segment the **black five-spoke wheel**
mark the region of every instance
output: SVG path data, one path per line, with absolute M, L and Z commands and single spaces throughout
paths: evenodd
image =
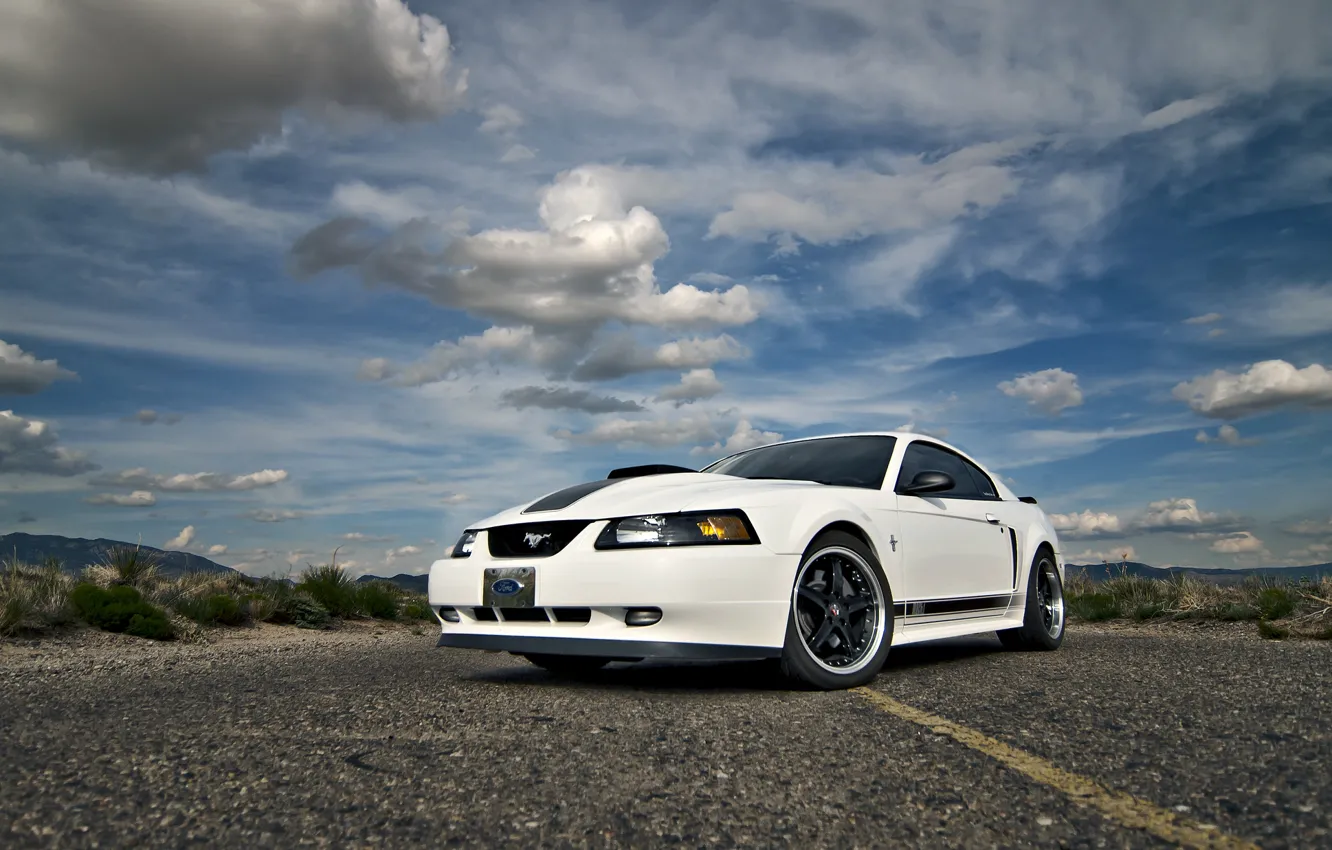
M 877 582 L 871 579 L 854 554 L 847 551 L 828 550 L 806 565 L 797 588 L 796 609 L 801 634 L 807 649 L 816 661 L 834 670 L 847 670 L 865 657 L 877 630 L 878 594 Z
M 810 543 L 796 572 L 780 666 L 783 673 L 809 687 L 828 690 L 855 687 L 869 682 L 879 672 L 891 647 L 894 621 L 892 617 L 893 603 L 888 581 L 872 549 L 863 539 L 840 530 L 826 530 Z

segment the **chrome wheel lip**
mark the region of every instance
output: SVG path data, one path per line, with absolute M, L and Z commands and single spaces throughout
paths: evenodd
M 1037 604 L 1040 610 L 1043 625 L 1048 636 L 1053 639 L 1058 639 L 1063 633 L 1065 622 L 1065 606 L 1061 583 L 1056 567 L 1048 560 L 1042 560 L 1038 567 L 1037 586 Z
M 796 630 L 802 648 L 808 657 L 823 670 L 839 675 L 849 675 L 864 669 L 873 661 L 884 641 L 888 624 L 884 590 L 875 571 L 861 555 L 850 549 L 839 546 L 829 546 L 819 550 L 802 563 L 792 590 L 791 603 L 792 616 L 796 618 Z M 872 597 L 872 606 L 874 635 L 854 663 L 842 666 L 834 666 L 819 657 L 809 644 L 810 637 L 801 626 L 798 605 L 798 596 L 806 574 L 824 558 L 831 556 L 840 557 L 850 562 L 866 580 Z

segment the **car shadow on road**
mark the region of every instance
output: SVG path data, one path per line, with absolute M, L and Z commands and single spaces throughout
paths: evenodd
M 752 662 L 663 662 L 616 663 L 592 673 L 575 675 L 552 673 L 515 658 L 516 665 L 507 659 L 499 666 L 468 673 L 460 678 L 470 681 L 527 686 L 613 690 L 733 693 L 751 691 L 791 691 L 792 683 L 781 675 L 776 661 Z M 985 636 L 973 636 L 925 644 L 904 646 L 892 650 L 880 676 L 890 676 L 895 671 L 961 662 L 1003 652 L 998 640 Z

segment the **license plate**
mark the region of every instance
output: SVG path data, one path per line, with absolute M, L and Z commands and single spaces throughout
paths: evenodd
M 506 567 L 502 568 L 484 568 L 483 607 L 524 608 L 532 608 L 535 604 L 535 592 L 536 578 L 535 569 L 531 567 Z

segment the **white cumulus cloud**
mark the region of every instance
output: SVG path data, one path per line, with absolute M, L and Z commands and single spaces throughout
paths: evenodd
M 1195 436 L 1196 441 L 1204 444 L 1217 443 L 1231 447 L 1235 447 L 1258 444 L 1258 440 L 1254 438 L 1242 438 L 1237 428 L 1229 424 L 1224 424 L 1219 427 L 1216 435 L 1211 435 L 1205 430 L 1199 430 Z
M 187 525 L 174 537 L 162 545 L 164 549 L 170 551 L 183 549 L 191 544 L 195 538 L 195 527 L 192 525 Z
M 676 407 L 696 401 L 713 397 L 722 392 L 723 386 L 711 368 L 691 369 L 682 375 L 679 383 L 664 388 L 655 398 L 659 401 L 673 401 Z
M 19 416 L 11 410 L 0 410 L 0 473 L 26 473 L 66 477 L 77 475 L 97 469 L 97 465 L 87 460 L 86 454 L 58 445 L 58 434 L 48 422 Z
M 1083 395 L 1076 375 L 1059 368 L 1053 368 L 1030 373 L 1022 374 L 1011 380 L 999 383 L 997 388 L 1006 395 L 1027 400 L 1030 406 L 1056 416 L 1063 410 L 1083 404 Z
M 85 500 L 88 504 L 103 505 L 111 505 L 125 507 L 149 507 L 156 504 L 156 497 L 152 492 L 144 490 L 137 490 L 127 494 L 113 494 L 107 493 L 97 494 Z
M 169 475 L 154 474 L 145 468 L 136 468 L 96 477 L 90 483 L 101 486 L 123 486 L 155 491 L 181 492 L 234 491 L 247 491 L 275 485 L 287 479 L 288 473 L 284 470 L 265 469 L 257 472 L 240 475 L 229 475 L 205 472 Z
M 1080 513 L 1060 514 L 1050 514 L 1049 519 L 1061 537 L 1076 538 L 1083 538 L 1119 535 L 1125 531 L 1125 525 L 1117 515 L 1105 512 L 1094 512 L 1088 509 Z
M 694 455 L 726 456 L 780 441 L 784 435 L 776 432 L 764 431 L 755 427 L 747 419 L 741 419 L 736 424 L 732 432 L 725 440 L 706 447 L 699 446 L 690 451 Z
M 613 379 L 640 372 L 675 369 L 703 369 L 721 361 L 741 359 L 749 357 L 750 351 L 728 334 L 707 338 L 694 337 L 677 340 L 654 347 L 642 347 L 627 335 L 617 337 L 593 350 L 572 372 L 573 379 L 591 381 Z
M 42 147 L 118 167 L 160 173 L 202 169 L 209 156 L 225 150 L 242 149 L 282 130 L 284 112 L 298 108 L 314 119 L 363 112 L 399 121 L 434 119 L 458 102 L 466 87 L 466 73 L 452 74 L 449 31 L 432 16 L 415 14 L 400 0 L 237 0 L 228 3 L 125 0 L 110 4 L 71 0 L 13 0 L 0 5 L 3 60 L 0 64 L 0 134 L 29 146 Z
M 1220 518 L 1217 514 L 1201 510 L 1194 498 L 1172 498 L 1149 503 L 1147 510 L 1135 523 L 1138 528 L 1146 530 L 1198 530 L 1215 524 Z
M 506 104 L 494 104 L 482 110 L 483 120 L 478 129 L 484 133 L 499 135 L 510 135 L 525 123 L 520 111 Z
M 356 266 L 367 283 L 393 286 L 497 323 L 483 334 L 440 343 L 419 365 L 399 366 L 381 358 L 366 361 L 361 376 L 416 385 L 444 379 L 495 355 L 548 367 L 568 366 L 597 345 L 596 332 L 609 323 L 663 329 L 747 324 L 759 318 L 760 298 L 743 284 L 708 290 L 683 282 L 663 288 L 655 278 L 654 265 L 669 249 L 669 240 L 658 218 L 642 206 L 626 206 L 616 186 L 595 170 L 576 169 L 561 174 L 542 193 L 539 208 L 543 229 L 525 230 L 496 228 L 452 239 L 442 251 L 431 247 L 444 235 L 437 225 L 415 219 L 382 238 L 357 219 L 335 219 L 308 232 L 293 244 L 290 263 L 299 277 L 342 266 Z M 664 346 L 661 368 L 701 367 L 712 363 L 678 356 L 673 363 Z
M 1227 419 L 1265 412 L 1289 405 L 1315 407 L 1332 405 L 1332 372 L 1317 362 L 1301 369 L 1283 360 L 1269 360 L 1252 364 L 1248 369 L 1238 374 L 1218 369 L 1210 374 L 1176 385 L 1173 390 L 1174 397 L 1186 403 L 1196 412 L 1208 417 Z
M 1212 542 L 1209 547 L 1212 552 L 1235 555 L 1253 553 L 1258 553 L 1264 551 L 1264 543 L 1249 531 L 1240 531 L 1223 535 Z
M 1127 561 L 1135 561 L 1137 557 L 1135 548 L 1130 544 L 1112 549 L 1094 550 L 1088 549 L 1076 554 L 1069 554 L 1065 556 L 1065 562 L 1069 564 L 1081 564 L 1109 562 L 1116 563 Z
M 28 395 L 37 393 L 49 387 L 54 381 L 77 379 L 77 374 L 60 366 L 55 359 L 40 360 L 34 355 L 23 350 L 17 345 L 0 340 L 0 395 Z

